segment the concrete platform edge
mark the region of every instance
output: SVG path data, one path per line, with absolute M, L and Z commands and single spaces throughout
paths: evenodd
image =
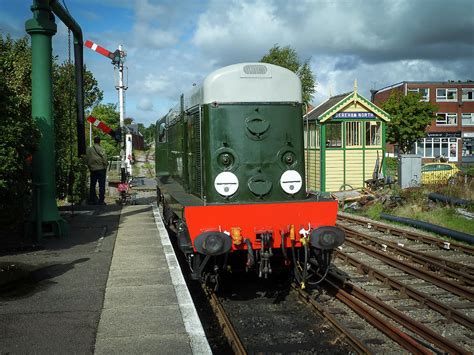
M 167 231 L 163 223 L 157 204 L 153 203 L 152 205 L 155 222 L 161 239 L 169 269 L 171 275 L 172 283 L 175 289 L 178 301 L 180 311 L 182 315 L 183 321 L 190 340 L 191 349 L 194 354 L 212 354 L 212 352 L 208 342 L 203 328 L 197 312 L 181 271 L 175 254 L 174 253 L 172 248 L 167 248 L 164 246 L 171 246 L 171 242 Z

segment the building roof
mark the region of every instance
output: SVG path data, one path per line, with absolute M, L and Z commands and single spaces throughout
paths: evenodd
M 337 95 L 330 98 L 322 103 L 303 117 L 309 120 L 317 120 L 321 122 L 324 122 L 332 117 L 337 113 L 345 109 L 354 104 L 359 104 L 369 111 L 375 114 L 376 116 L 385 121 L 389 121 L 389 114 L 357 93 L 356 89 L 355 91 Z
M 373 91 L 374 94 L 395 88 L 401 86 L 405 84 L 409 84 L 430 85 L 460 85 L 467 84 L 474 85 L 474 81 L 472 80 L 468 80 L 462 81 L 460 80 L 456 81 L 452 80 L 449 80 L 445 81 L 404 81 L 387 86 Z

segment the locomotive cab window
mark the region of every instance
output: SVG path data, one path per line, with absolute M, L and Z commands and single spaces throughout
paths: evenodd
M 328 123 L 326 126 L 326 147 L 329 148 L 341 148 L 342 146 L 342 124 L 341 122 L 337 122 L 335 123 Z
M 166 127 L 165 123 L 161 123 L 159 127 L 159 133 L 158 142 L 163 143 L 165 143 L 167 141 L 166 132 Z

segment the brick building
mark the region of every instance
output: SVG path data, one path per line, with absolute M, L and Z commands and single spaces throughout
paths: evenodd
M 427 137 L 419 141 L 413 149 L 412 153 L 420 155 L 427 161 L 431 160 L 438 156 L 443 155 L 453 162 L 474 162 L 474 81 L 466 81 L 428 82 L 406 81 L 377 90 L 372 90 L 372 102 L 378 105 L 387 100 L 392 92 L 398 91 L 406 95 L 410 92 L 423 93 L 423 100 L 431 102 L 438 107 L 437 111 L 430 126 L 426 129 Z M 388 144 L 387 153 L 396 153 L 398 148 Z

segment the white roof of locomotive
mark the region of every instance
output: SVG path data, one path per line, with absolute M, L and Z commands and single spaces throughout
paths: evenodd
M 302 92 L 300 79 L 296 74 L 286 68 L 266 63 L 240 63 L 221 68 L 208 75 L 201 86 L 195 88 L 189 95 L 185 95 L 185 109 L 201 104 L 206 104 L 215 102 L 222 103 L 263 102 L 302 102 Z

